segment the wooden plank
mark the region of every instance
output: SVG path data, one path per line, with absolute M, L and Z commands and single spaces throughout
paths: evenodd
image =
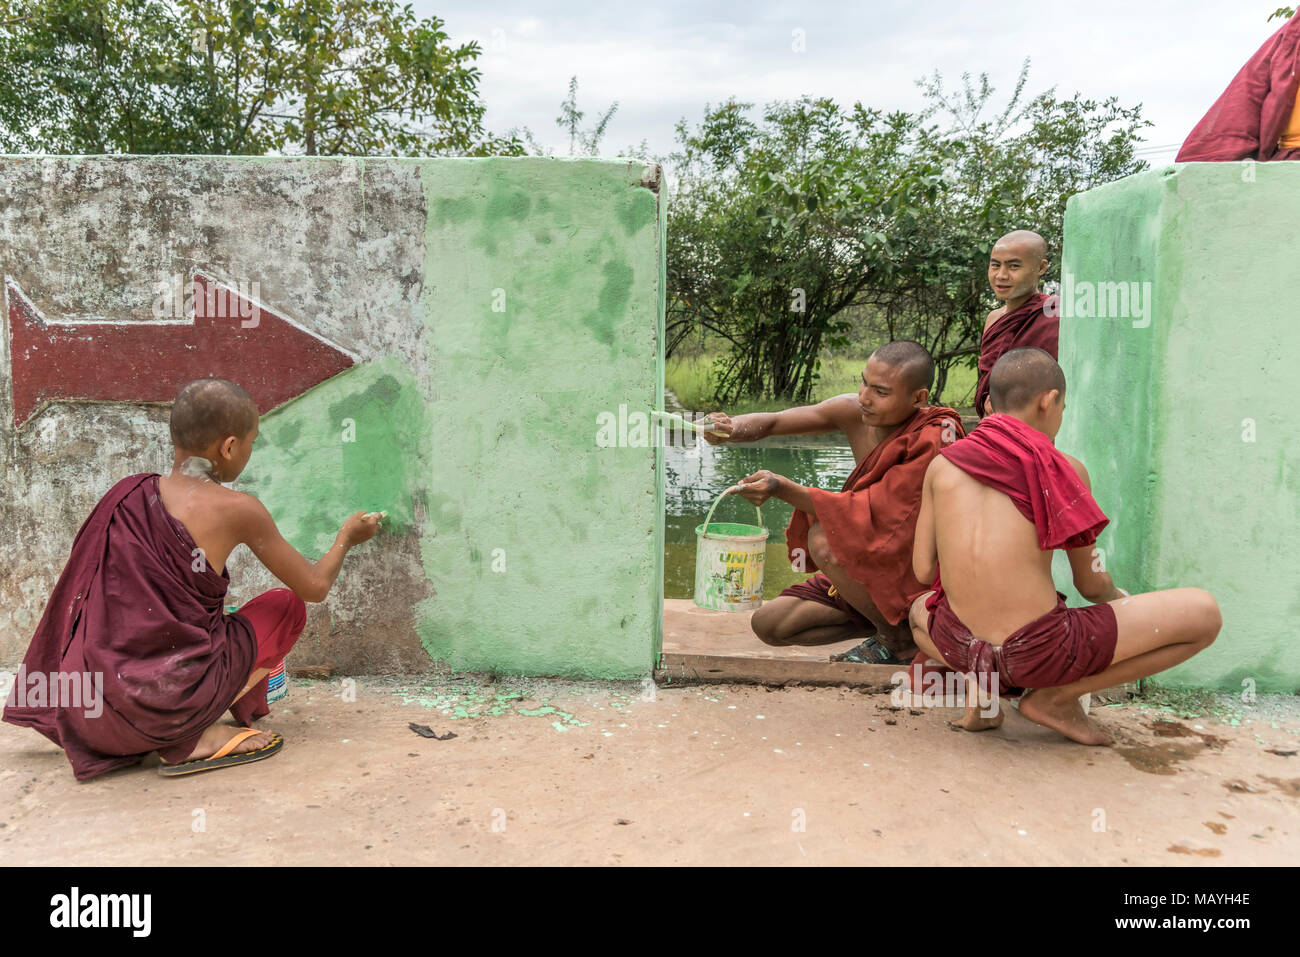
M 671 653 L 665 652 L 661 660 L 661 667 L 654 674 L 656 682 L 665 684 L 736 683 L 769 685 L 778 687 L 790 684 L 855 687 L 875 691 L 890 691 L 894 686 L 893 675 L 906 671 L 906 665 L 882 665 L 835 662 Z

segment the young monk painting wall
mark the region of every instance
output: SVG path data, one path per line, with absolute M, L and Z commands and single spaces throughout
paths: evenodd
M 225 488 L 248 464 L 258 432 L 258 409 L 249 394 L 235 383 L 211 378 L 187 383 L 174 402 L 169 422 L 175 457 L 169 475 L 137 474 L 121 480 L 106 494 L 79 530 L 65 568 L 53 590 L 3 715 L 6 722 L 35 729 L 63 748 L 79 781 L 139 762 L 154 751 L 162 757 L 164 775 L 185 774 L 264 759 L 283 747 L 281 735 L 241 726 L 267 714 L 267 677 L 283 660 L 305 627 L 304 601 L 323 601 L 337 577 L 348 549 L 375 536 L 382 514 L 357 512 L 345 521 L 331 549 L 312 563 L 285 541 L 268 511 L 255 497 Z M 228 555 L 242 543 L 288 588 L 274 589 L 244 604 L 237 614 L 224 613 Z M 104 698 L 92 709 L 50 698 L 49 689 L 68 686 L 65 675 L 94 676 Z M 39 686 L 46 692 L 34 701 L 29 692 Z M 219 722 L 228 709 L 237 724 Z

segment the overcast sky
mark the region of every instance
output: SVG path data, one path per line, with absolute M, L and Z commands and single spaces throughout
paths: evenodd
M 1009 94 L 1023 58 L 1032 57 L 1029 93 L 1055 86 L 1063 95 L 1118 96 L 1124 105 L 1142 104 L 1144 116 L 1155 124 L 1146 131 L 1149 161 L 1170 161 L 1187 133 L 1249 57 L 1281 23 L 1266 19 L 1281 0 L 1074 0 L 989 0 L 983 3 L 882 0 L 795 3 L 664 0 L 638 4 L 594 3 L 590 0 L 411 0 L 416 15 L 441 17 L 454 41 L 478 39 L 487 127 L 497 133 L 525 125 L 558 154 L 567 153 L 568 143 L 554 123 L 571 75 L 579 76 L 579 107 L 591 115 L 617 100 L 619 108 L 602 145 L 605 153 L 647 140 L 651 154 L 664 155 L 674 147 L 674 123 L 683 116 L 696 123 L 706 103 L 719 103 L 731 96 L 757 104 L 809 94 L 886 109 L 917 109 L 922 102 L 914 80 L 939 69 L 952 87 L 963 73 L 988 73 L 999 94 Z M 803 31 L 804 53 L 792 50 L 796 30 Z

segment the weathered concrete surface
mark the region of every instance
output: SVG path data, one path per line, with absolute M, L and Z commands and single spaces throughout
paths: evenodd
M 230 286 L 256 284 L 260 303 L 358 358 L 358 364 L 268 415 L 240 487 L 261 497 L 294 544 L 313 558 L 327 547 L 342 520 L 356 509 L 387 509 L 390 522 L 379 538 L 351 553 L 329 601 L 314 608 L 293 662 L 329 661 L 345 672 L 426 669 L 432 656 L 460 669 L 628 677 L 650 673 L 660 641 L 662 558 L 662 466 L 655 448 L 596 448 L 596 420 L 605 410 L 654 408 L 662 389 L 663 203 L 641 165 L 602 161 L 168 157 L 0 158 L 0 265 L 48 321 L 155 322 L 159 285 L 199 270 Z M 0 356 L 0 667 L 17 665 L 80 522 L 117 477 L 170 467 L 165 407 L 123 403 L 56 403 L 15 429 L 9 341 L 6 324 Z M 274 583 L 244 548 L 231 561 L 233 603 L 243 602 Z
M 132 768 L 78 785 L 61 751 L 32 731 L 0 724 L 0 863 L 9 864 L 351 865 L 544 864 L 1216 865 L 1259 866 L 1294 864 L 1298 849 L 1300 698 L 1263 698 L 1237 716 L 1191 718 L 1130 704 L 1100 710 L 1097 717 L 1120 737 L 1114 749 L 1082 747 L 1010 713 L 1000 730 L 973 735 L 947 729 L 952 710 L 890 709 L 888 697 L 841 689 L 659 688 L 649 701 L 639 685 L 427 679 L 411 679 L 403 694 L 391 679 L 358 679 L 354 701 L 342 701 L 340 683 L 292 683 L 288 698 L 261 724 L 285 734 L 285 750 L 258 764 L 180 778 L 160 778 L 153 767 Z M 411 721 L 459 736 L 442 742 L 419 737 L 407 728 Z
M 1079 457 L 1090 470 L 1095 497 L 1112 522 L 1098 540 L 1116 583 L 1132 592 L 1196 585 L 1212 592 L 1222 608 L 1224 627 L 1213 647 L 1157 678 L 1162 684 L 1295 693 L 1300 687 L 1300 566 L 1294 558 L 1300 534 L 1300 423 L 1284 399 L 1300 349 L 1300 330 L 1287 307 L 1300 296 L 1300 278 L 1291 244 L 1277 239 L 1276 229 L 1300 216 L 1300 163 L 1176 165 L 1146 172 L 1070 198 L 1065 221 L 1063 310 L 1059 356 L 1068 380 L 1067 409 L 1057 446 Z M 1066 563 L 1057 561 L 1057 586 L 1073 596 Z M 1130 301 L 1126 315 L 1116 316 L 1121 290 Z M 1134 308 L 1132 292 L 1141 294 L 1141 308 Z

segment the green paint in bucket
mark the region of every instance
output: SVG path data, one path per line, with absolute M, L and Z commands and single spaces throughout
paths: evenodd
M 727 489 L 712 505 L 704 523 L 696 528 L 697 548 L 694 593 L 694 603 L 703 608 L 728 612 L 741 612 L 757 609 L 762 603 L 764 569 L 768 532 L 762 525 L 761 512 L 756 505 L 757 525 L 711 521 L 714 510 L 731 489 Z

